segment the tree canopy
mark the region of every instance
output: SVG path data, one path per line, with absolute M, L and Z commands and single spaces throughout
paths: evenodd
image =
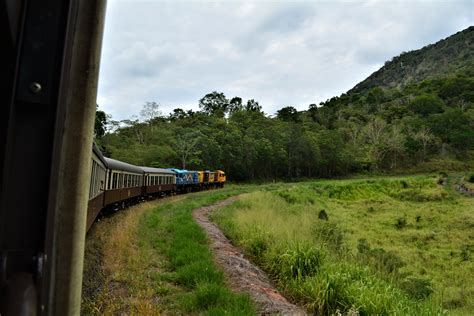
M 275 117 L 263 113 L 258 101 L 251 99 L 245 102 L 239 97 L 234 97 L 229 101 L 223 92 L 211 92 L 199 100 L 200 111 L 176 109 L 166 117 L 161 114 L 159 103 L 145 103 L 144 109 L 152 108 L 156 115 L 143 115 L 144 121 L 130 120 L 122 121 L 115 130 L 105 134 L 96 131 L 97 141 L 109 156 L 135 164 L 162 167 L 185 167 L 189 169 L 225 169 L 230 179 L 239 180 L 308 177 L 331 177 L 372 170 L 387 171 L 399 168 L 409 168 L 439 158 L 471 162 L 474 148 L 474 103 L 470 97 L 474 92 L 474 85 L 464 84 L 452 86 L 453 82 L 471 80 L 459 75 L 443 79 L 430 79 L 402 88 L 386 89 L 382 88 L 372 89 L 366 93 L 344 94 L 317 105 L 311 103 L 306 111 L 297 111 L 295 107 L 288 106 L 278 110 Z M 97 118 L 103 118 L 105 113 L 98 111 Z M 105 120 L 97 121 L 103 126 Z

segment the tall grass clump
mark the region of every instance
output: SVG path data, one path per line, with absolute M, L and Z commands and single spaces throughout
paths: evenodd
M 306 242 L 296 241 L 281 248 L 272 249 L 272 251 L 268 253 L 265 259 L 265 266 L 268 271 L 279 278 L 280 282 L 285 282 L 296 280 L 303 280 L 307 277 L 313 276 L 317 274 L 325 258 L 325 253 L 320 249 L 318 249 L 314 246 Z

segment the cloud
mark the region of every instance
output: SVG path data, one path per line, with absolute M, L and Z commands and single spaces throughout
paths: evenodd
M 358 2 L 288 1 L 147 1 L 110 0 L 108 4 L 101 65 L 98 101 L 99 107 L 117 119 L 124 119 L 138 114 L 146 101 L 154 101 L 160 103 L 165 114 L 177 107 L 196 110 L 199 98 L 214 90 L 224 92 L 228 98 L 235 96 L 259 101 L 266 112 L 272 114 L 283 106 L 291 105 L 303 110 L 311 103 L 318 103 L 348 90 L 380 67 L 387 60 L 404 51 L 412 50 L 437 41 L 473 24 L 472 1 L 429 2 L 425 1 L 364 1 Z

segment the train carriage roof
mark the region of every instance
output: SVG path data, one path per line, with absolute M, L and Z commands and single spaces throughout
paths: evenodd
M 169 169 L 160 168 L 144 167 L 140 167 L 145 173 L 150 174 L 161 174 L 176 175 L 174 174 L 176 173 Z
M 106 157 L 104 157 L 106 162 L 109 169 L 114 170 L 126 171 L 126 172 L 142 174 L 144 173 L 143 169 L 137 166 L 123 162 L 121 161 Z
M 107 167 L 107 163 L 104 156 L 103 155 L 98 146 L 94 143 L 93 144 L 93 152 L 103 164 Z

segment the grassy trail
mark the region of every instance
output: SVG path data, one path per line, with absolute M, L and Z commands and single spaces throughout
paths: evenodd
M 120 313 L 142 315 L 177 314 L 197 314 L 220 315 L 225 313 L 237 315 L 255 315 L 255 310 L 248 296 L 232 293 L 225 284 L 222 272 L 215 267 L 205 234 L 192 218 L 192 210 L 249 190 L 249 187 L 231 187 L 223 189 L 179 196 L 137 205 L 103 220 L 95 225 L 87 237 L 82 313 L 89 315 L 108 315 Z

